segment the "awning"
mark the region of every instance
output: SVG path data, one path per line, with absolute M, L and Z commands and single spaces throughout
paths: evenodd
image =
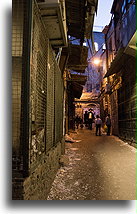
M 69 70 L 77 71 L 75 72 L 80 73 L 85 73 L 85 69 L 87 68 L 87 65 L 71 65 L 73 66 L 70 65 L 68 66 Z
M 66 29 L 66 13 L 65 2 L 63 1 L 42 1 L 38 0 L 38 4 L 40 11 L 42 20 L 45 25 L 51 45 L 58 48 L 61 47 L 68 46 L 67 34 Z
M 109 69 L 108 70 L 104 77 L 105 78 L 110 76 L 116 73 L 120 72 L 120 71 L 124 65 L 125 59 L 128 58 L 128 55 L 124 53 L 125 49 L 126 48 L 121 48 L 118 52 L 116 56 L 112 62 Z
M 66 5 L 66 11 L 67 21 L 68 31 L 68 35 L 75 37 L 81 41 L 81 45 L 84 41 L 85 34 L 86 35 L 87 35 L 91 34 L 94 20 L 95 12 L 97 13 L 98 0 L 67 0 L 65 1 Z M 88 26 L 85 25 L 89 24 L 88 25 Z
M 63 73 L 65 69 L 67 62 L 69 54 L 69 52 L 68 47 L 64 47 L 63 49 L 62 47 L 61 57 L 60 58 L 59 65 L 60 69 L 62 72 Z
M 72 82 L 71 87 L 72 87 L 72 91 L 74 98 L 76 98 L 80 99 L 80 98 L 82 94 L 83 88 L 80 84 L 76 82 Z
M 125 50 L 125 53 L 134 57 L 136 57 L 137 49 L 136 41 L 137 35 L 137 29 L 136 31 L 129 42 Z
M 76 37 L 76 38 L 84 41 L 84 33 L 85 17 L 85 1 L 77 0 L 67 0 L 65 1 L 66 5 L 66 13 L 68 29 L 68 35 Z
M 86 85 L 85 84 L 87 80 L 87 76 L 83 75 L 73 74 L 71 74 L 71 81 L 74 81 L 82 85 Z
M 78 69 L 78 71 L 81 70 L 85 70 L 85 68 L 86 68 L 88 64 L 87 62 L 88 52 L 88 48 L 84 46 L 82 48 L 80 45 L 76 45 L 70 44 L 69 49 L 69 56 L 67 64 L 67 68 L 69 68 L 69 69 L 77 71 Z
M 78 67 L 77 70 L 75 66 L 74 69 L 72 66 L 71 70 L 75 71 L 73 72 L 81 73 L 85 73 L 85 72 L 86 67 L 84 67 L 83 71 L 81 67 Z

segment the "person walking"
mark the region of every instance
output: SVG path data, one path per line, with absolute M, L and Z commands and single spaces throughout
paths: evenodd
M 106 118 L 106 121 L 105 121 L 107 128 L 107 134 L 109 137 L 111 128 L 111 123 L 110 114 L 108 114 Z
M 89 126 L 88 125 L 88 111 L 85 111 L 84 118 L 85 127 Z
M 94 119 L 94 115 L 92 111 L 92 109 L 89 109 L 88 117 L 88 121 L 89 129 L 92 130 L 92 124 Z
M 80 127 L 82 130 L 83 126 L 83 120 L 84 119 L 80 118 Z
M 77 115 L 75 119 L 76 128 L 78 129 L 79 127 L 80 121 L 80 117 Z
M 96 135 L 97 137 L 99 131 L 99 136 L 101 136 L 101 129 L 102 121 L 100 117 L 98 116 L 100 115 L 97 115 L 95 120 L 96 128 Z

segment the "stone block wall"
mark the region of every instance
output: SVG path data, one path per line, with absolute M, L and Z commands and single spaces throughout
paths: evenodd
M 123 139 L 127 141 L 129 141 L 134 144 L 136 141 L 136 98 L 136 71 L 135 58 L 133 57 L 129 57 L 129 59 L 125 62 L 123 75 L 122 78 L 122 86 L 118 91 L 118 104 L 119 124 L 119 136 Z
M 12 200 L 23 200 L 23 192 L 24 194 L 23 185 L 24 179 L 22 178 L 20 178 L 14 175 L 14 178 L 12 182 Z
M 46 200 L 51 187 L 53 181 L 57 171 L 59 167 L 59 161 L 61 154 L 61 143 L 58 143 L 55 148 L 54 146 L 47 154 L 43 155 L 39 164 L 34 170 L 32 169 L 29 177 L 25 179 L 23 187 L 24 189 L 24 197 L 23 195 L 24 200 Z
M 118 131 L 118 103 L 117 99 L 118 101 L 117 94 L 117 90 L 115 91 L 110 95 L 111 107 L 111 113 L 112 127 L 112 134 L 118 136 L 119 132 Z

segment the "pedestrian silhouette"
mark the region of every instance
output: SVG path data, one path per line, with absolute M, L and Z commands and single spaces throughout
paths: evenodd
M 88 111 L 85 111 L 84 118 L 84 123 L 87 128 L 88 125 Z
M 89 109 L 88 116 L 88 125 L 90 130 L 92 130 L 92 124 L 95 118 L 93 113 L 92 109 Z
M 96 128 L 96 137 L 98 134 L 99 131 L 99 136 L 101 136 L 101 129 L 102 121 L 99 116 L 100 115 L 97 115 L 95 120 Z
M 106 121 L 105 121 L 107 128 L 107 134 L 109 137 L 111 128 L 111 123 L 110 114 L 108 114 L 106 118 Z
M 83 128 L 83 120 L 84 119 L 80 118 L 80 128 Z
M 77 115 L 75 119 L 76 128 L 78 129 L 79 127 L 80 121 L 80 117 Z

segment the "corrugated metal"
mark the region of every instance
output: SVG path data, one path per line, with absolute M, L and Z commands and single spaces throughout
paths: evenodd
M 47 74 L 47 110 L 46 115 L 47 113 L 46 120 L 47 118 L 46 129 L 46 150 L 48 150 L 53 146 L 54 138 L 54 73 L 55 67 L 53 58 L 52 53 L 50 47 L 49 48 L 49 55 L 48 59 Z
M 31 150 L 30 151 L 30 162 L 32 163 L 36 161 L 42 154 L 42 153 L 46 151 L 45 145 L 46 139 L 45 133 L 46 121 L 46 113 L 47 91 L 47 69 L 48 47 L 48 40 L 46 36 L 46 32 L 44 26 L 41 21 L 40 18 L 39 12 L 36 4 L 34 5 L 33 16 L 32 45 L 31 66 L 31 107 L 30 111 L 31 117 L 31 123 L 30 123 L 32 131 L 31 135 L 32 134 L 30 146 Z
M 21 157 L 20 154 L 23 154 L 23 162 L 24 170 L 28 171 L 28 167 L 36 167 L 42 155 L 47 152 L 62 139 L 63 133 L 63 79 L 62 74 L 56 61 L 54 52 L 49 42 L 47 34 L 46 28 L 41 19 L 41 15 L 37 3 L 33 1 L 32 30 L 31 25 L 27 25 L 28 21 L 28 13 L 26 1 L 14 0 L 13 5 L 15 13 L 13 13 L 13 42 L 12 44 L 13 48 L 12 52 L 13 56 L 13 74 L 12 78 L 13 82 L 13 147 L 17 157 Z M 25 3 L 25 11 L 26 16 L 24 16 L 23 9 Z M 28 34 L 30 38 L 28 44 L 27 42 Z M 27 31 L 27 27 L 32 32 Z M 27 137 L 25 139 L 24 132 Z
M 110 96 L 110 102 L 114 104 L 112 105 L 111 106 L 111 113 L 112 127 L 112 134 L 114 135 L 118 135 L 119 134 L 118 131 L 118 104 L 117 100 L 118 100 L 117 94 L 117 90 L 113 92 Z
M 24 1 L 22 0 L 14 0 L 12 6 L 12 12 L 13 10 L 12 17 L 12 56 L 22 56 L 23 40 L 23 25 L 24 19 L 23 21 L 24 17 Z
M 12 89 L 13 94 L 12 107 L 12 112 L 13 110 L 12 119 L 13 125 L 12 129 L 13 151 L 13 165 L 14 173 L 20 173 L 20 177 L 22 173 L 26 176 L 25 174 L 28 170 L 28 158 L 29 150 L 28 152 L 29 144 L 28 140 L 29 138 L 29 88 L 30 84 L 29 80 L 30 78 L 29 71 L 29 67 L 30 59 L 29 61 L 30 51 L 30 42 L 31 34 L 30 36 L 31 24 L 31 7 L 32 3 L 31 0 L 27 1 L 27 0 L 22 1 L 14 0 L 13 3 L 12 35 L 12 58 L 13 62 Z
M 31 123 L 32 129 L 32 138 L 30 144 L 31 149 L 30 154 L 30 162 L 33 163 L 37 161 L 41 156 L 44 152 L 48 152 L 55 144 L 61 140 L 63 131 L 62 132 L 63 126 L 63 81 L 61 72 L 55 59 L 54 53 L 48 39 L 46 29 L 40 17 L 39 9 L 35 3 L 33 13 L 33 31 L 32 46 L 31 69 L 31 117 L 32 125 Z
M 12 9 L 13 10 L 12 17 L 12 133 L 13 151 L 13 155 L 19 155 L 20 153 L 20 126 L 21 108 L 21 91 L 22 71 L 22 57 L 23 29 L 24 4 L 23 0 L 22 1 L 18 0 L 14 0 L 13 2 Z
M 63 94 L 64 96 L 63 89 L 63 78 L 61 74 L 61 72 L 57 64 L 55 62 L 55 144 L 61 140 L 63 135 Z

